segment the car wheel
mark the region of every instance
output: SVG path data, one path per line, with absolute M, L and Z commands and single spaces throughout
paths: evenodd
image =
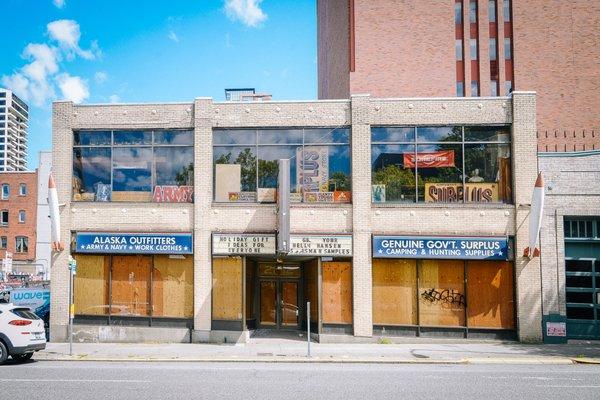
M 0 365 L 3 364 L 7 360 L 8 356 L 8 352 L 6 347 L 3 342 L 0 341 Z
M 14 360 L 18 362 L 23 362 L 31 359 L 33 355 L 33 353 L 27 353 L 23 354 L 12 356 L 13 360 Z

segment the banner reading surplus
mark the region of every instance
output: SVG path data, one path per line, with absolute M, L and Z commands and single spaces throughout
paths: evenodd
M 425 202 L 434 203 L 444 203 L 463 202 L 465 197 L 462 183 L 425 183 Z M 466 202 L 499 202 L 498 184 L 494 183 L 465 183 L 466 197 Z

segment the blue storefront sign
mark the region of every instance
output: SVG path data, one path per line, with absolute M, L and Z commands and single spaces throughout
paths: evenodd
M 127 254 L 193 254 L 192 235 L 185 233 L 166 233 L 154 234 L 132 233 L 102 233 L 87 232 L 83 233 L 76 233 L 76 253 L 104 253 Z
M 416 258 L 439 259 L 462 259 L 485 260 L 508 260 L 508 241 L 506 237 L 433 237 L 411 236 L 373 236 L 373 258 Z

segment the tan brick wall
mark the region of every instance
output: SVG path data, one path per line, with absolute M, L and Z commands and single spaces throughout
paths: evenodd
M 398 234 L 499 235 L 516 235 L 519 247 L 525 240 L 526 232 L 516 227 L 526 225 L 531 190 L 537 169 L 535 142 L 535 95 L 531 93 L 515 93 L 514 98 L 474 99 L 443 98 L 433 99 L 375 99 L 365 95 L 353 96 L 351 100 L 302 102 L 232 103 L 213 103 L 211 99 L 199 98 L 192 104 L 96 106 L 74 106 L 69 103 L 55 103 L 53 121 L 55 172 L 60 191 L 59 200 L 66 205 L 62 210 L 65 241 L 71 230 L 194 231 L 194 321 L 196 340 L 207 340 L 211 326 L 211 233 L 216 232 L 275 232 L 275 206 L 266 204 L 213 204 L 212 171 L 212 129 L 218 127 L 328 127 L 351 126 L 353 203 L 349 205 L 323 205 L 303 204 L 293 205 L 291 212 L 291 233 L 353 234 L 353 277 L 354 335 L 372 336 L 371 234 L 376 233 Z M 371 188 L 370 128 L 374 125 L 497 124 L 511 124 L 515 114 L 513 149 L 516 205 L 371 205 Z M 70 195 L 72 129 L 92 127 L 99 128 L 194 128 L 196 141 L 195 162 L 195 204 L 71 203 Z M 540 297 L 539 280 L 535 281 L 535 265 L 522 265 L 518 262 L 517 284 L 519 288 L 518 306 L 522 338 L 529 340 L 538 336 L 540 325 L 535 325 L 539 305 L 531 300 Z M 66 323 L 68 278 L 65 251 L 58 257 L 53 270 L 53 332 L 63 332 Z
M 7 210 L 9 214 L 8 226 L 0 226 L 0 236 L 7 236 L 7 250 L 0 249 L 0 258 L 4 258 L 6 251 L 11 252 L 15 261 L 30 261 L 35 259 L 36 249 L 37 194 L 37 171 L 33 172 L 0 172 L 0 191 L 3 184 L 8 184 L 10 189 L 9 199 L 4 200 L 0 198 L 0 210 Z M 28 238 L 28 251 L 24 253 L 16 253 L 16 236 L 23 236 Z M 20 184 L 26 184 L 27 188 L 27 193 L 24 197 L 20 195 Z M 25 223 L 19 222 L 19 211 L 25 211 Z

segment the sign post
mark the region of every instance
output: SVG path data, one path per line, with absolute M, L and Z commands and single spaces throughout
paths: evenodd
M 311 301 L 307 302 L 307 357 L 310 358 L 311 356 L 311 351 L 310 346 L 311 342 L 310 325 L 310 302 Z
M 70 275 L 69 284 L 69 355 L 72 356 L 73 336 L 73 317 L 74 313 L 73 294 L 73 286 L 74 276 L 76 273 L 77 264 L 76 260 L 69 256 L 69 277 Z

